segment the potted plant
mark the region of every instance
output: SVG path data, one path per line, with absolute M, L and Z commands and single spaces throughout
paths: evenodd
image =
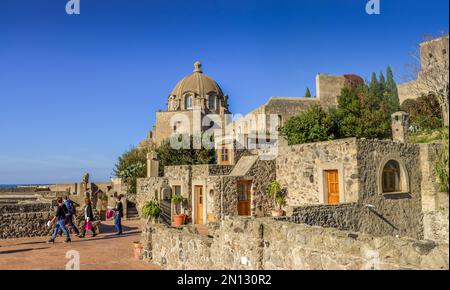
M 140 241 L 134 241 L 133 244 L 133 250 L 135 259 L 142 260 L 143 258 L 143 246 Z
M 284 192 L 279 182 L 275 181 L 273 181 L 269 186 L 267 191 L 269 196 L 273 199 L 274 206 L 274 210 L 272 210 L 272 216 L 275 217 L 280 217 L 285 215 L 285 211 L 281 208 L 285 205 L 285 197 Z
M 172 204 L 173 204 L 175 209 L 175 213 L 173 216 L 173 221 L 175 226 L 181 226 L 185 223 L 186 215 L 181 213 L 181 206 L 180 208 L 180 212 L 178 212 L 178 208 L 177 205 L 182 204 L 185 200 L 185 198 L 183 196 L 179 195 L 174 195 L 171 200 Z
M 158 202 L 155 200 L 151 200 L 144 205 L 142 210 L 143 216 L 147 219 L 146 221 L 147 225 L 150 220 L 153 222 L 151 223 L 156 223 L 158 220 L 162 212 L 162 209 Z

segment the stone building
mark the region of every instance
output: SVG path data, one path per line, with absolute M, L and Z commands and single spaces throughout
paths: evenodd
M 353 75 L 338 76 L 318 75 L 316 79 L 317 98 L 271 98 L 267 103 L 232 123 L 232 131 L 226 131 L 222 138 L 216 139 L 217 159 L 215 165 L 166 166 L 162 177 L 158 173 L 158 158 L 153 153 L 149 155 L 147 178 L 138 180 L 137 197 L 138 211 L 149 199 L 157 199 L 169 209 L 165 220 L 171 223 L 170 199 L 173 194 L 185 196 L 186 201 L 180 208 L 189 217 L 188 222 L 192 224 L 206 224 L 232 216 L 266 217 L 270 215 L 273 204 L 267 193 L 267 188 L 272 181 L 279 181 L 286 194 L 286 212 L 295 221 L 315 225 L 364 232 L 374 235 L 406 236 L 420 239 L 431 237 L 436 240 L 443 237 L 430 228 L 431 221 L 443 218 L 432 210 L 425 221 L 422 208 L 425 201 L 435 202 L 438 191 L 432 161 L 435 155 L 435 145 L 421 145 L 408 143 L 407 133 L 408 117 L 403 111 L 392 115 L 392 125 L 394 140 L 369 140 L 353 138 L 292 146 L 266 135 L 266 131 L 262 129 L 263 137 L 255 136 L 264 143 L 251 147 L 254 130 L 259 127 L 251 123 L 263 124 L 263 129 L 272 126 L 273 115 L 278 121 L 277 126 L 315 104 L 328 108 L 336 106 L 341 90 L 347 86 L 356 86 L 363 81 L 360 77 Z M 195 72 L 179 83 L 169 97 L 169 111 L 158 114 L 170 118 L 173 113 L 180 112 L 192 116 L 193 112 L 182 106 L 190 94 L 197 97 L 197 104 L 203 114 L 213 108 L 207 104 L 210 95 L 221 104 L 215 110 L 223 118 L 228 112 L 227 99 L 214 81 L 205 78 L 197 62 Z M 157 144 L 178 130 L 166 126 L 169 122 L 165 119 L 163 128 L 157 120 L 153 142 Z M 240 141 L 244 143 L 243 149 L 236 146 Z M 269 149 L 263 145 L 271 145 Z
M 448 69 L 449 45 L 449 35 L 442 37 L 438 38 L 428 41 L 426 41 L 420 44 L 420 69 L 417 73 L 417 79 L 398 85 L 398 91 L 400 102 L 400 104 L 409 99 L 415 99 L 419 98 L 422 94 L 426 94 L 430 92 L 428 92 L 426 86 L 421 85 L 422 79 L 427 78 L 426 75 L 430 74 L 430 70 L 433 70 L 433 64 L 436 62 L 440 63 L 445 62 Z M 447 76 L 447 83 L 448 81 L 448 74 Z
M 168 187 L 171 192 L 184 195 L 189 201 L 185 208 L 194 223 L 202 223 L 229 215 L 242 215 L 265 216 L 269 213 L 270 203 L 265 193 L 268 184 L 275 179 L 275 160 L 271 158 L 263 158 L 257 154 L 250 154 L 245 150 L 252 141 L 257 144 L 253 149 L 261 149 L 258 139 L 267 139 L 265 130 L 273 124 L 271 117 L 275 116 L 277 126 L 274 131 L 278 132 L 278 128 L 287 120 L 314 105 L 320 105 L 327 108 L 337 106 L 337 98 L 344 87 L 358 85 L 364 81 L 357 75 L 340 76 L 320 74 L 316 77 L 317 94 L 316 98 L 297 98 L 275 97 L 245 116 L 231 123 L 230 112 L 228 108 L 228 96 L 224 94 L 218 83 L 203 73 L 200 62 L 195 62 L 194 72 L 179 81 L 168 97 L 167 111 L 157 112 L 156 124 L 140 146 L 158 145 L 175 136 L 202 133 L 211 128 L 211 122 L 219 121 L 219 134 L 215 135 L 216 160 L 217 165 L 165 167 L 164 176 L 158 176 L 156 155 L 150 155 L 148 161 L 148 178 L 138 182 L 138 204 L 153 196 L 163 201 Z M 268 144 L 274 145 L 278 138 L 269 138 Z M 199 199 L 206 204 L 198 203 Z M 237 143 L 244 147 L 238 147 Z M 260 135 L 263 130 L 264 136 Z
M 325 142 L 279 147 L 275 160 L 262 160 L 259 150 L 248 152 L 238 160 L 235 166 L 209 165 L 187 166 L 174 166 L 166 167 L 164 177 L 155 176 L 138 180 L 138 204 L 142 204 L 152 198 L 169 199 L 172 193 L 183 195 L 188 201 L 182 206 L 192 224 L 203 224 L 221 219 L 227 216 L 247 216 L 260 217 L 269 216 L 273 205 L 267 194 L 267 186 L 276 179 L 286 191 L 286 209 L 289 215 L 297 216 L 302 222 L 317 225 L 365 232 L 375 235 L 394 235 L 424 238 L 422 203 L 426 200 L 422 195 L 430 194 L 435 198 L 438 191 L 436 183 L 429 172 L 425 176 L 424 169 L 434 166 L 424 154 L 428 154 L 430 145 L 351 138 Z
M 228 102 L 229 98 L 222 90 L 218 83 L 203 72 L 201 63 L 197 61 L 194 65 L 194 71 L 178 82 L 170 94 L 167 101 L 167 110 L 156 112 L 156 122 L 147 136 L 139 145 L 139 147 L 159 146 L 162 142 L 181 135 L 192 135 L 201 134 L 210 129 L 215 128 L 220 132 L 216 136 L 216 147 L 218 151 L 218 158 L 222 165 L 234 165 L 233 151 L 229 144 L 243 137 L 242 143 L 246 143 L 250 135 L 269 128 L 271 123 L 270 116 L 276 116 L 277 128 L 283 125 L 285 121 L 310 107 L 312 105 L 320 105 L 327 109 L 337 105 L 337 98 L 345 86 L 356 86 L 364 81 L 357 75 L 345 75 L 341 76 L 322 74 L 316 75 L 316 84 L 317 96 L 313 98 L 273 97 L 269 101 L 238 120 L 233 122 Z M 221 158 L 225 156 L 230 158 Z
M 156 112 L 156 123 L 153 127 L 153 130 L 141 144 L 141 146 L 152 144 L 160 145 L 164 141 L 169 139 L 176 134 L 186 134 L 193 135 L 197 133 L 201 133 L 211 127 L 209 124 L 202 123 L 206 116 L 211 115 L 217 115 L 223 121 L 226 114 L 230 114 L 228 107 L 228 96 L 224 94 L 218 83 L 204 73 L 201 68 L 202 66 L 200 62 L 194 63 L 194 72 L 180 80 L 169 95 L 167 105 L 167 111 Z

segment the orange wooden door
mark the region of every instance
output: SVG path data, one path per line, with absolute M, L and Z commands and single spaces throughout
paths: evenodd
M 328 204 L 336 204 L 340 202 L 339 183 L 339 177 L 338 170 L 328 170 L 330 171 L 326 171 L 327 193 L 328 199 Z
M 197 220 L 197 224 L 203 224 L 203 206 L 204 202 L 203 187 L 201 186 L 196 186 L 195 189 L 196 210 Z
M 251 181 L 250 181 L 243 180 L 238 182 L 238 215 L 241 216 L 250 216 L 251 212 L 250 210 L 251 190 L 251 185 L 252 185 Z

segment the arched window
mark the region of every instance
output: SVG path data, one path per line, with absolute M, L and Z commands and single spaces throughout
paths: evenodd
M 216 109 L 216 96 L 214 95 L 209 95 L 208 100 L 208 105 L 209 109 L 214 110 Z
M 403 181 L 401 179 L 402 177 L 400 165 L 397 161 L 393 160 L 389 160 L 391 161 L 387 162 L 383 169 L 382 174 L 382 189 L 383 193 L 403 192 L 402 191 L 402 183 Z
M 192 107 L 192 95 L 186 95 L 185 98 L 185 109 L 191 109 Z

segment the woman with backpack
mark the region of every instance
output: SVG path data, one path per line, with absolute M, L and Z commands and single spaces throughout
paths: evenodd
M 73 201 L 70 200 L 69 196 L 65 196 L 64 200 L 64 204 L 66 207 L 68 211 L 68 213 L 66 216 L 66 225 L 70 228 L 71 228 L 73 232 L 77 235 L 79 235 L 79 231 L 78 229 L 73 222 L 73 217 L 75 214 L 75 206 L 73 202 Z
M 91 204 L 91 200 L 89 198 L 85 198 L 84 217 L 84 222 L 81 230 L 81 234 L 79 236 L 80 238 L 84 238 L 85 234 L 88 229 L 92 231 L 93 235 L 91 236 L 94 237 L 97 235 L 93 226 L 94 217 L 92 208 Z

